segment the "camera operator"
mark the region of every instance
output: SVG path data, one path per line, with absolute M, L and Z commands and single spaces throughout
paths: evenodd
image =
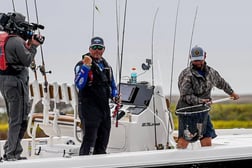
M 33 61 L 37 51 L 37 47 L 42 43 L 35 39 L 33 34 L 30 39 L 23 36 L 18 32 L 12 31 L 12 33 L 8 32 L 3 33 L 9 33 L 5 42 L 0 49 L 0 55 L 5 54 L 5 58 L 8 66 L 6 70 L 0 70 L 0 90 L 5 101 L 7 110 L 8 120 L 9 127 L 7 140 L 4 146 L 4 154 L 3 159 L 7 161 L 13 161 L 17 160 L 26 159 L 26 157 L 20 157 L 23 150 L 21 145 L 21 141 L 25 133 L 27 128 L 28 114 L 30 110 L 29 97 L 29 67 L 32 62 Z M 21 25 L 21 23 L 25 23 L 25 17 L 20 13 L 15 12 L 12 18 L 14 25 Z M 5 52 L 1 54 L 1 50 Z M 39 36 L 35 38 L 41 38 Z M 15 27 L 12 28 L 15 29 Z

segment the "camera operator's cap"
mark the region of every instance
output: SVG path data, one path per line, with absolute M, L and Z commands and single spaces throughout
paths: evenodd
M 102 38 L 100 37 L 93 37 L 91 40 L 90 48 L 91 47 L 97 45 L 104 47 L 105 47 L 104 44 L 104 42 Z
M 205 58 L 204 53 L 205 53 L 204 50 L 200 47 L 198 47 L 197 45 L 191 49 L 191 55 L 190 59 L 191 57 L 191 61 L 202 60 L 204 60 L 204 56 Z
M 20 13 L 16 12 L 13 13 L 14 21 L 18 24 L 25 22 L 25 16 Z

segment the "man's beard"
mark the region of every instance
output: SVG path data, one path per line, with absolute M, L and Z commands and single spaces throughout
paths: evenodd
M 196 65 L 193 64 L 192 67 L 193 65 L 193 69 L 198 70 L 203 70 L 204 68 L 204 64 Z

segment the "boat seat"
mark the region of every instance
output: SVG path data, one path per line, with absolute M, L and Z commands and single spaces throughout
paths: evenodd
M 30 99 L 33 100 L 32 104 L 32 108 L 30 112 L 30 117 L 28 125 L 28 135 L 33 137 L 38 125 L 48 136 L 61 136 L 66 134 L 61 134 L 65 131 L 62 130 L 67 128 L 59 128 L 62 126 L 71 126 L 66 129 L 72 129 L 72 133 L 79 141 L 81 140 L 77 137 L 77 133 L 80 132 L 80 121 L 77 110 L 78 100 L 77 92 L 75 86 L 76 85 L 68 85 L 65 83 L 61 84 L 61 85 L 56 82 L 49 84 L 48 85 L 47 93 L 45 93 L 44 85 L 42 83 L 38 83 L 38 81 L 34 81 L 34 82 L 30 84 Z M 73 114 L 63 115 L 60 112 L 60 107 L 58 103 L 62 103 L 61 102 L 67 105 L 71 105 L 73 110 Z M 43 108 L 43 112 L 35 112 L 35 106 L 42 101 Z M 52 110 L 52 103 L 54 104 Z
M 73 124 L 75 120 L 74 116 L 72 115 L 59 115 L 58 119 L 57 117 L 58 123 L 59 124 L 67 125 L 69 124 Z M 41 122 L 42 124 L 43 120 L 43 113 L 34 113 L 32 117 L 32 122 Z M 54 120 L 55 115 L 53 114 L 49 114 L 49 120 L 52 120 L 50 121 Z M 77 123 L 78 126 L 80 126 L 80 120 L 78 120 Z

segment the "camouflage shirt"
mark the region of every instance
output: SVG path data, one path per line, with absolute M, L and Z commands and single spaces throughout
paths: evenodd
M 185 68 L 180 74 L 178 80 L 178 86 L 180 93 L 180 97 L 176 108 L 178 109 L 184 107 L 196 105 L 202 103 L 200 99 L 210 99 L 211 97 L 211 90 L 215 87 L 221 89 L 226 93 L 229 95 L 233 93 L 233 91 L 231 87 L 220 75 L 216 70 L 209 66 L 205 63 L 205 65 L 202 71 L 201 72 L 193 68 L 193 66 L 191 63 L 190 67 Z

